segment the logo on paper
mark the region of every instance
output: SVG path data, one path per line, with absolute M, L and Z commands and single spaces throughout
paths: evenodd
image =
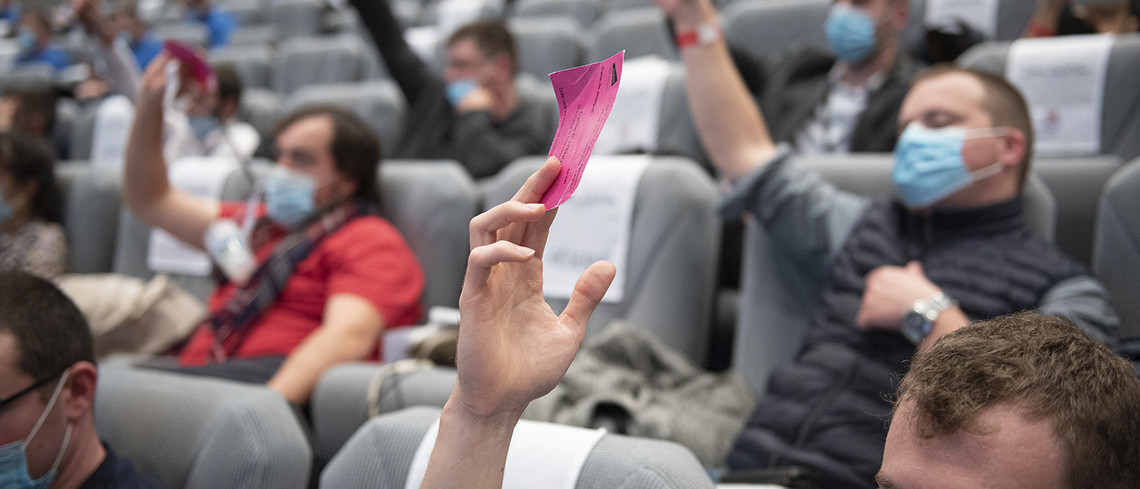
M 611 86 L 612 86 L 618 82 L 618 77 L 616 69 L 616 64 L 611 64 Z

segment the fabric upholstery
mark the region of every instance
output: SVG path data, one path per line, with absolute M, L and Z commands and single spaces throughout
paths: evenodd
M 95 409 L 96 425 L 101 437 L 142 471 L 157 475 L 166 486 L 173 489 L 257 488 L 272 489 L 306 488 L 313 454 L 294 412 L 279 394 L 263 386 L 130 368 L 119 365 L 105 365 L 100 370 Z
M 1113 300 L 1113 304 L 1121 318 L 1121 338 L 1140 338 L 1140 228 L 1137 224 L 1137 217 L 1140 213 L 1140 159 L 1137 159 L 1117 172 L 1107 183 L 1101 197 L 1099 213 L 1097 219 L 1095 249 L 1093 257 L 1093 273 L 1104 283 Z
M 571 68 L 582 64 L 583 49 L 581 28 L 567 16 L 554 16 L 552 17 L 532 17 L 512 19 L 508 26 L 515 39 L 518 55 L 519 71 L 533 76 L 545 81 L 550 73 Z M 581 4 L 587 5 L 588 1 Z
M 115 169 L 94 167 L 85 162 L 56 165 L 56 174 L 64 199 L 64 227 L 68 244 L 68 271 L 74 273 L 95 273 L 111 271 L 115 254 L 116 235 L 119 225 L 121 202 L 120 190 L 121 176 Z
M 214 65 L 224 64 L 233 68 L 238 75 L 242 82 L 243 90 L 247 90 L 251 88 L 270 88 L 270 70 L 273 54 L 268 44 L 243 44 L 231 45 L 233 44 L 212 50 L 209 54 L 209 62 Z
M 410 463 L 426 431 L 439 415 L 439 409 L 421 408 L 409 409 L 372 419 L 360 429 L 324 470 L 321 480 L 321 487 L 395 489 L 404 487 Z M 587 458 L 575 486 L 579 489 L 591 489 L 712 488 L 713 484 L 693 455 L 685 448 L 671 442 L 609 434 L 601 439 Z M 520 422 L 520 429 L 525 429 L 527 422 Z
M 823 29 L 823 23 L 827 16 L 832 3 L 830 0 L 769 0 L 760 2 L 738 1 L 726 6 L 722 14 L 724 34 L 730 44 L 759 56 L 776 57 L 799 45 L 808 44 L 826 47 L 827 43 Z
M 286 114 L 307 105 L 322 104 L 329 104 L 341 106 L 352 111 L 366 121 L 375 132 L 379 135 L 383 154 L 388 155 L 393 154 L 405 127 L 405 104 L 404 99 L 397 86 L 391 81 L 367 81 L 367 82 L 312 84 L 301 87 L 289 96 L 286 106 Z
M 358 37 L 350 35 L 339 36 L 317 36 L 288 38 L 280 45 L 277 57 L 273 64 L 272 81 L 274 88 L 281 94 L 289 94 L 304 86 L 321 83 L 355 82 L 362 78 L 363 49 L 362 42 Z
M 612 10 L 599 19 L 591 29 L 595 36 L 594 42 L 586 51 L 585 62 L 594 62 L 603 60 L 624 49 L 626 60 L 642 56 L 655 55 L 671 60 L 677 60 L 679 56 L 668 31 L 666 18 L 659 9 L 654 7 L 623 10 Z

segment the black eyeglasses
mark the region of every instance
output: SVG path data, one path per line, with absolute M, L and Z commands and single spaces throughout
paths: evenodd
M 61 375 L 62 371 L 48 376 L 37 381 L 30 386 L 16 393 L 0 402 L 0 413 L 11 404 L 27 394 L 47 384 Z

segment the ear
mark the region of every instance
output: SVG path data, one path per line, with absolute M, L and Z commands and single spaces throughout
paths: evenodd
M 1007 130 L 1006 134 L 1000 138 L 1001 143 L 999 163 L 1011 167 L 1015 167 L 1021 162 L 1025 155 L 1027 150 L 1027 143 L 1025 133 L 1019 129 L 1010 127 Z
M 896 32 L 901 32 L 906 28 L 910 13 L 910 4 L 909 0 L 894 0 L 892 4 L 888 6 L 888 10 L 891 14 L 891 21 Z
M 511 62 L 509 55 L 505 53 L 500 53 L 494 57 L 493 61 L 495 69 L 495 76 L 504 78 L 505 79 L 509 79 L 513 76 Z
M 90 362 L 82 361 L 72 366 L 60 398 L 66 418 L 70 421 L 75 421 L 91 415 L 93 408 L 98 374 L 96 366 Z

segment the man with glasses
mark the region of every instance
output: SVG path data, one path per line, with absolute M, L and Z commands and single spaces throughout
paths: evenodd
M 162 487 L 154 478 L 138 473 L 129 461 L 118 456 L 98 438 L 93 413 L 97 375 L 90 330 L 82 313 L 63 293 L 48 281 L 19 272 L 0 273 L 0 489 L 32 488 L 45 489 L 149 489 Z

